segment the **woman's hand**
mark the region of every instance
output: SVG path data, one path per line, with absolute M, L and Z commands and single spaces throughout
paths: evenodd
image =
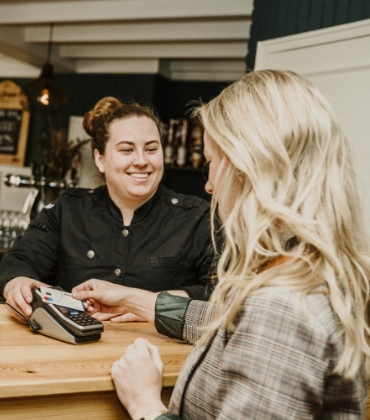
M 154 321 L 155 303 L 158 294 L 144 290 L 113 284 L 107 281 L 93 279 L 85 282 L 75 287 L 72 291 L 73 297 L 84 301 L 85 309 L 96 318 L 102 321 L 111 320 L 113 322 Z
M 84 301 L 85 309 L 92 314 L 100 316 L 99 319 L 103 320 L 107 320 L 125 313 L 124 304 L 124 300 L 126 287 L 109 283 L 110 282 L 95 279 L 91 279 L 73 288 L 72 293 L 73 297 Z
M 126 354 L 112 365 L 111 373 L 116 389 L 117 395 L 121 402 L 126 408 L 133 420 L 139 419 L 146 415 L 166 408 L 161 401 L 161 396 L 163 369 L 163 365 L 158 347 L 151 344 L 146 340 L 142 338 L 137 338 L 135 342 L 126 349 Z
M 118 323 L 135 322 L 146 322 L 146 320 L 134 314 L 130 313 L 125 313 L 127 314 L 115 315 L 114 317 L 110 318 L 110 321 L 114 323 Z M 100 315 L 99 314 L 96 318 L 100 320 Z
M 8 282 L 5 287 L 3 295 L 6 299 L 6 302 L 17 310 L 22 313 L 28 318 L 32 313 L 32 308 L 30 304 L 33 299 L 32 290 L 42 286 L 48 287 L 50 286 L 40 281 L 25 277 L 16 277 Z M 7 309 L 12 316 L 22 322 L 26 321 L 22 318 L 7 305 L 6 306 Z
M 131 313 L 123 313 L 125 314 L 100 312 L 93 306 L 90 306 L 85 309 L 90 313 L 90 315 L 97 319 L 101 321 L 107 321 L 109 320 L 114 323 L 139 322 L 146 322 L 146 320 L 138 316 Z M 104 307 L 99 310 L 104 311 Z

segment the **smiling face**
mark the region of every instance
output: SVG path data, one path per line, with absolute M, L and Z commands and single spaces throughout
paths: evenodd
M 163 174 L 163 155 L 159 132 L 154 121 L 146 117 L 131 117 L 124 119 L 116 119 L 109 125 L 109 139 L 106 144 L 104 153 L 102 156 L 96 148 L 94 152 L 95 162 L 100 172 L 105 175 L 108 190 L 112 199 L 119 208 L 138 208 L 151 198 L 155 194 Z

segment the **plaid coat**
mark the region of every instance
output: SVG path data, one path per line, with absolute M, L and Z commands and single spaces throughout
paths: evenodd
M 327 296 L 323 294 L 313 294 L 305 298 L 306 312 L 298 293 L 271 288 L 260 294 L 247 298 L 237 318 L 235 331 L 231 334 L 220 329 L 205 347 L 196 346 L 185 363 L 174 390 L 168 413 L 157 419 L 179 419 L 178 415 L 185 419 L 227 419 L 232 420 L 247 419 L 365 419 L 367 387 L 362 370 L 354 380 L 345 380 L 332 372 L 343 349 L 339 323 L 334 316 Z M 207 302 L 191 301 L 186 311 L 183 338 L 192 341 L 197 335 L 196 325 L 204 316 Z

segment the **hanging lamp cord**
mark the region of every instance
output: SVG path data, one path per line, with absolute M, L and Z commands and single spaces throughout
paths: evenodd
M 46 64 L 50 64 L 51 53 L 52 49 L 52 41 L 53 35 L 54 23 L 50 23 L 49 32 L 48 50 L 47 55 L 47 60 Z

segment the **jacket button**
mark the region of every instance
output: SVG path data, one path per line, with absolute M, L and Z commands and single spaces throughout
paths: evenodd
M 180 201 L 176 198 L 172 198 L 171 201 L 172 204 L 176 204 Z
M 95 256 L 95 252 L 93 250 L 89 250 L 87 253 L 87 257 L 91 259 L 92 258 Z
M 114 273 L 117 278 L 121 273 L 121 270 L 117 268 L 117 269 L 114 270 Z
M 129 231 L 127 229 L 123 229 L 122 231 L 122 235 L 125 237 L 127 237 L 129 235 Z

